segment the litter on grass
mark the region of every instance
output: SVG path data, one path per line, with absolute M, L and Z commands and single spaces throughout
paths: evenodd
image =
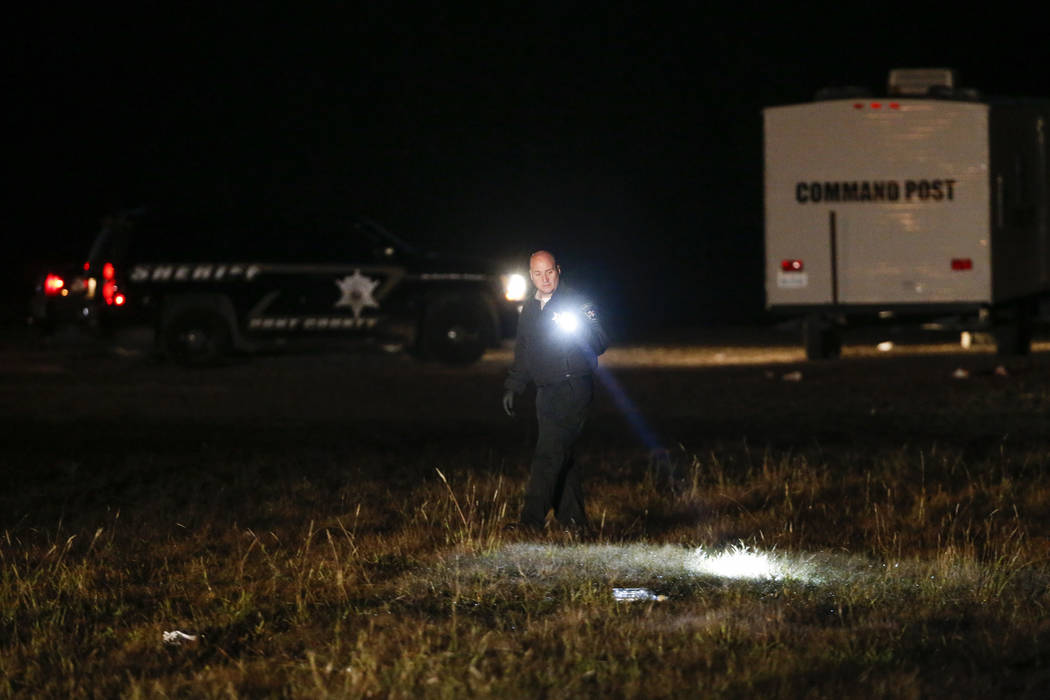
M 653 593 L 650 589 L 644 588 L 613 588 L 613 596 L 616 601 L 628 602 L 635 601 L 663 601 L 667 600 L 667 596 Z
M 185 642 L 197 642 L 199 639 L 199 635 L 194 635 L 188 634 L 179 630 L 174 630 L 172 631 L 164 631 L 162 638 L 164 644 L 171 645 L 179 645 Z

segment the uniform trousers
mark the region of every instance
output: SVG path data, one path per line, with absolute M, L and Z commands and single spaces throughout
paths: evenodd
M 593 381 L 590 375 L 570 377 L 563 381 L 537 387 L 536 402 L 538 436 L 521 518 L 523 525 L 543 529 L 548 512 L 553 508 L 558 521 L 562 526 L 583 528 L 587 525 L 580 471 L 573 458 L 573 446 L 582 431 L 593 396 Z

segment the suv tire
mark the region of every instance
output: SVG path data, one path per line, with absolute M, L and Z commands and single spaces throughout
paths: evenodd
M 168 318 L 161 331 L 162 348 L 167 358 L 174 362 L 187 366 L 197 367 L 217 364 L 228 355 L 232 347 L 232 336 L 229 322 L 224 315 L 213 309 L 200 307 L 190 307 L 178 311 Z
M 422 334 L 423 355 L 451 364 L 463 365 L 472 363 L 480 359 L 489 343 L 492 323 L 488 309 L 482 300 L 462 297 L 447 297 L 436 301 L 428 307 L 423 323 Z

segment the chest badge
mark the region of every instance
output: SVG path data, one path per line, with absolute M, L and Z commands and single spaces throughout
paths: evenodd
M 341 298 L 333 305 L 337 308 L 344 307 L 350 307 L 355 319 L 360 319 L 362 311 L 366 308 L 376 308 L 380 307 L 372 294 L 381 281 L 372 279 L 361 274 L 360 270 L 355 270 L 353 275 L 346 276 L 340 280 L 335 281 L 342 294 Z

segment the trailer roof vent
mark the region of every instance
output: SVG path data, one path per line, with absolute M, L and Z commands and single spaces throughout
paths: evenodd
M 888 94 L 896 96 L 926 96 L 932 88 L 950 89 L 955 88 L 957 83 L 954 69 L 938 68 L 914 68 L 912 69 L 894 69 L 890 71 L 888 83 Z

